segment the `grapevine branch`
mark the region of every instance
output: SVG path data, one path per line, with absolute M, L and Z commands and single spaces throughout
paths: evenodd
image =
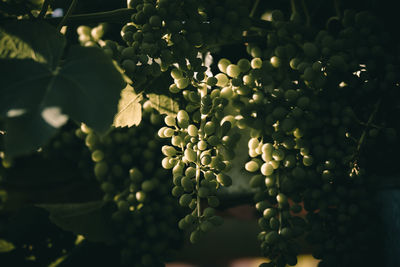
M 74 10 L 77 3 L 77 0 L 72 0 L 72 2 L 68 10 L 67 11 L 66 15 L 62 18 L 61 22 L 59 23 L 57 27 L 57 31 L 60 31 L 62 27 L 62 25 L 63 27 L 71 15 L 73 11 Z

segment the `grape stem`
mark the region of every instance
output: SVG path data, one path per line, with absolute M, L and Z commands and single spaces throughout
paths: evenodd
M 358 174 L 358 168 L 359 170 L 358 163 L 358 156 L 360 152 L 362 146 L 364 142 L 366 137 L 367 131 L 371 125 L 380 107 L 382 100 L 383 99 L 380 99 L 375 103 L 374 108 L 367 122 L 359 140 L 358 143 L 355 153 L 354 153 L 352 165 L 351 174 Z
M 61 21 L 58 25 L 57 27 L 57 31 L 61 31 L 61 28 L 64 26 L 71 15 L 73 11 L 74 10 L 78 0 L 72 0 L 72 1 L 67 11 L 65 16 L 63 17 Z
M 278 206 L 278 215 L 279 225 L 278 234 L 282 233 L 281 232 L 282 224 L 282 212 L 280 208 Z M 280 188 L 280 179 L 279 170 L 276 175 L 277 176 L 276 183 L 278 190 L 279 192 Z
M 304 14 L 306 18 L 306 25 L 309 26 L 311 22 L 310 15 L 307 7 L 304 0 L 301 0 L 301 3 L 303 8 Z
M 50 4 L 50 0 L 44 0 L 44 4 L 43 2 L 42 8 L 38 16 L 36 17 L 40 19 L 44 18 L 44 15 L 45 17 L 47 11 Z
M 200 158 L 201 152 L 199 149 L 197 152 L 196 175 L 196 187 L 197 191 L 198 191 L 200 187 L 201 171 L 201 160 Z M 204 126 L 206 122 L 206 115 L 201 115 L 201 117 L 200 128 L 198 132 L 199 136 L 199 140 L 203 140 L 204 136 Z M 197 192 L 197 213 L 199 219 L 201 215 L 201 200 L 199 195 Z M 199 89 L 202 98 L 203 97 L 207 94 L 207 88 L 206 86 L 203 88 Z
M 338 18 L 341 18 L 340 5 L 340 0 L 334 0 L 334 7 Z
M 256 0 L 253 5 L 251 12 L 250 11 L 249 17 L 251 18 L 253 17 L 256 10 L 259 4 L 260 0 Z

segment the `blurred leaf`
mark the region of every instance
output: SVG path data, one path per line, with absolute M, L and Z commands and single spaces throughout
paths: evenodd
M 107 219 L 109 218 L 105 204 L 101 201 L 96 201 L 96 202 L 61 204 L 41 204 L 36 206 L 43 208 L 50 213 L 49 217 L 52 222 L 64 230 L 71 231 L 75 234 L 83 235 L 87 240 L 95 242 L 104 242 L 108 243 L 113 241 L 114 235 Z
M 152 93 L 147 95 L 152 106 L 155 109 L 161 114 L 174 115 L 176 115 L 179 110 L 179 106 L 178 102 L 177 102 L 170 97 L 165 95 L 155 94 Z
M 0 239 L 0 253 L 4 253 L 9 252 L 15 249 L 15 247 L 12 243 L 7 241 L 3 239 Z
M 141 94 L 136 94 L 131 86 L 127 84 L 127 87 L 121 91 L 121 97 L 119 101 L 118 108 L 118 112 L 114 118 L 114 127 L 130 127 L 134 125 L 139 125 L 141 121 L 142 117 L 142 107 L 140 102 L 143 98 Z
M 8 117 L 5 128 L 6 134 L 6 155 L 13 156 L 24 154 L 33 151 L 43 144 L 54 134 L 55 130 L 65 124 L 69 116 L 79 122 L 83 122 L 95 130 L 103 133 L 108 130 L 117 111 L 117 105 L 121 90 L 125 85 L 122 75 L 115 67 L 111 59 L 99 48 L 75 46 L 70 47 L 65 59 L 61 60 L 65 45 L 65 38 L 53 27 L 41 22 L 13 22 L 0 28 L 0 84 L 0 115 Z

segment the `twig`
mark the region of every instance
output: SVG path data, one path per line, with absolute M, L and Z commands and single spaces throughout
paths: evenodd
M 334 0 L 334 6 L 336 13 L 337 17 L 340 18 L 341 18 L 340 5 L 340 0 Z
M 57 30 L 60 31 L 63 26 L 64 26 L 68 19 L 71 15 L 73 11 L 74 10 L 78 0 L 72 0 L 72 2 L 67 11 L 65 16 L 64 16 L 59 24 L 58 23 Z
M 304 0 L 301 0 L 303 11 L 306 18 L 306 25 L 308 25 L 309 26 L 311 22 L 310 15 L 307 7 Z
M 44 0 L 44 4 L 43 2 L 42 8 L 38 16 L 36 17 L 40 19 L 44 18 L 44 15 L 45 17 L 47 11 L 50 4 L 50 0 Z
M 249 15 L 249 17 L 253 18 L 251 17 L 253 17 L 256 10 L 259 4 L 260 0 L 255 0 L 254 4 L 253 5 L 252 9 Z

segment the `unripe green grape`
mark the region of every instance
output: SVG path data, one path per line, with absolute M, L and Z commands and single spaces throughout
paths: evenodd
M 196 162 L 197 160 L 197 155 L 195 151 L 192 151 L 194 150 L 190 148 L 186 148 L 184 154 L 185 159 L 190 162 Z
M 216 85 L 220 87 L 224 87 L 228 84 L 229 80 L 227 76 L 223 73 L 219 73 L 214 77 L 217 79 L 217 83 Z
M 231 64 L 230 60 L 226 59 L 227 58 L 223 58 L 219 60 L 218 63 L 218 68 L 221 72 L 226 73 L 227 67 Z
M 217 179 L 218 183 L 219 183 L 224 186 L 230 186 L 232 184 L 232 180 L 231 177 L 223 173 L 219 173 L 217 176 Z
M 179 199 L 179 205 L 181 205 L 183 207 L 188 207 L 190 203 L 192 200 L 192 196 L 189 194 L 183 194 Z
M 256 57 L 258 58 L 253 58 L 251 61 L 251 68 L 254 69 L 260 69 L 262 66 L 262 62 L 261 58 L 260 58 Z
M 177 147 L 179 147 L 183 145 L 184 145 L 183 141 L 181 137 L 177 135 L 173 135 L 175 136 L 172 136 L 171 140 L 171 144 Z
M 193 244 L 197 243 L 201 238 L 203 236 L 203 232 L 199 230 L 196 230 L 192 232 L 190 236 L 190 242 Z
M 209 206 L 214 208 L 219 206 L 220 202 L 218 198 L 215 196 L 208 196 L 208 199 L 207 197 L 208 204 Z
M 125 59 L 122 63 L 122 68 L 126 70 L 127 72 L 134 73 L 136 69 L 136 64 L 133 60 L 129 59 Z
M 232 87 L 228 86 L 229 87 L 225 87 L 221 90 L 220 95 L 222 97 L 226 99 L 231 99 L 234 93 L 232 89 Z
M 314 160 L 312 156 L 304 156 L 302 161 L 305 166 L 311 166 L 313 164 Z
M 282 193 L 278 193 L 278 195 L 276 197 L 277 202 L 281 204 L 284 204 L 288 202 L 287 196 L 286 195 Z
M 269 162 L 265 162 L 261 167 L 261 173 L 265 176 L 270 176 L 272 173 L 273 175 L 274 169 L 271 163 Z
M 174 129 L 166 127 L 164 127 L 160 129 L 164 129 L 163 130 L 162 136 L 165 137 L 169 138 L 173 136 L 175 132 Z
M 186 168 L 185 172 L 185 176 L 186 176 L 190 178 L 194 178 L 196 175 L 196 168 L 192 167 L 187 167 L 189 168 Z
M 275 161 L 279 161 L 283 160 L 285 156 L 285 151 L 281 148 L 279 148 L 275 150 L 272 153 L 272 157 Z
M 184 191 L 189 192 L 193 191 L 194 187 L 194 184 L 191 178 L 185 176 L 185 177 L 182 178 L 181 183 L 181 184 L 184 189 Z
M 184 188 L 181 186 L 174 186 L 172 190 L 172 195 L 175 197 L 181 197 L 179 196 L 183 195 L 184 191 Z
M 198 128 L 194 125 L 192 124 L 188 126 L 188 134 L 193 137 L 198 136 Z
M 100 178 L 104 178 L 107 174 L 109 167 L 108 169 L 108 164 L 105 162 L 99 162 L 95 164 L 94 171 L 96 177 L 100 179 Z
M 294 137 L 299 138 L 303 137 L 304 135 L 304 133 L 301 129 L 297 128 L 293 131 L 293 133 Z
M 172 164 L 171 159 L 171 157 L 165 157 L 164 159 L 163 157 L 162 163 L 162 167 L 165 169 L 171 169 L 176 165 Z
M 210 121 L 208 121 L 204 126 L 204 133 L 208 135 L 213 135 L 211 134 L 215 133 L 216 129 L 216 124 L 214 122 Z
M 202 157 L 201 158 L 201 164 L 205 166 L 209 165 L 211 162 L 212 161 L 211 156 L 207 155 L 206 155 Z
M 188 78 L 181 78 L 179 79 L 175 79 L 174 82 L 179 89 L 184 89 L 188 86 L 190 82 Z
M 207 221 L 203 221 L 200 225 L 200 227 L 201 231 L 206 232 L 204 233 L 208 232 L 214 228 L 214 224 L 210 223 L 212 222 Z
M 165 145 L 162 148 L 162 152 L 165 156 L 170 157 L 171 157 L 175 156 L 177 152 L 175 148 L 171 146 Z
M 244 84 L 247 85 L 253 85 L 253 84 L 255 81 L 254 77 L 253 77 L 250 75 L 244 75 L 242 79 Z
M 132 182 L 136 183 L 141 182 L 143 178 L 143 174 L 142 173 L 139 169 L 135 167 L 136 168 L 131 168 L 129 171 L 129 176 Z
M 273 67 L 275 68 L 279 68 L 281 65 L 281 59 L 278 57 L 274 56 L 270 58 L 270 62 Z
M 305 54 L 308 58 L 314 59 L 318 54 L 318 49 L 313 43 L 307 42 L 303 44 L 303 50 Z
M 147 180 L 142 182 L 141 187 L 144 192 L 149 192 L 153 190 L 156 186 L 156 185 L 155 181 L 149 180 Z
M 271 231 L 265 236 L 265 240 L 268 244 L 272 245 L 277 243 L 279 239 L 279 234 L 275 231 Z
M 141 191 L 137 191 L 139 192 L 136 192 L 135 196 L 138 202 L 144 202 L 146 200 L 146 196 L 147 196 L 145 192 Z
M 115 187 L 112 183 L 108 182 L 104 182 L 101 184 L 101 188 L 104 192 L 109 193 L 113 193 L 115 189 Z
M 204 174 L 204 176 L 207 181 L 211 181 L 215 179 L 216 178 L 215 174 L 211 171 L 206 171 Z
M 215 209 L 211 207 L 208 207 L 204 209 L 203 213 L 204 217 L 209 218 L 215 215 Z
M 270 143 L 267 143 L 263 144 L 261 149 L 262 153 L 264 153 L 268 155 L 272 155 L 272 153 L 274 150 L 274 148 L 272 144 Z
M 276 182 L 275 176 L 269 176 L 267 177 L 266 177 L 264 181 L 266 186 L 269 188 L 275 186 L 275 182 Z
M 280 225 L 279 220 L 275 217 L 271 217 L 269 220 L 269 225 L 272 230 L 276 231 L 278 230 Z
M 187 128 L 189 124 L 189 117 L 188 113 L 184 110 L 179 110 L 177 114 L 177 118 L 178 124 L 181 128 Z
M 233 64 L 231 64 L 227 66 L 226 71 L 226 72 L 229 77 L 233 77 L 234 78 L 239 76 L 240 74 L 240 69 L 237 65 Z
M 242 73 L 245 73 L 250 70 L 251 66 L 250 61 L 247 59 L 241 58 L 243 59 L 240 59 L 237 63 L 237 65 Z
M 160 27 L 162 26 L 162 22 L 160 17 L 156 15 L 154 15 L 150 17 L 149 22 L 151 26 L 156 27 Z
M 260 166 L 256 161 L 252 160 L 248 162 L 245 165 L 245 169 L 249 172 L 255 172 L 259 170 Z
M 301 59 L 299 58 L 292 58 L 290 61 L 289 66 L 290 64 L 290 66 L 293 70 L 297 70 L 298 69 L 298 65 L 301 63 Z
M 164 120 L 165 124 L 168 126 L 172 127 L 176 125 L 175 117 L 171 115 L 169 115 L 165 117 Z
M 263 217 L 267 219 L 269 219 L 273 217 L 277 216 L 278 213 L 276 209 L 274 208 L 268 208 L 264 210 L 263 213 Z
M 206 150 L 208 146 L 206 141 L 202 140 L 200 140 L 197 145 L 198 149 L 201 151 L 202 151 Z
M 208 77 L 207 80 L 206 84 L 210 86 L 214 86 L 218 83 L 218 79 L 215 77 Z
M 99 141 L 97 136 L 93 133 L 90 133 L 86 136 L 85 141 L 86 146 L 87 146 L 91 149 L 98 145 L 98 143 Z
M 172 93 L 176 93 L 180 92 L 180 90 L 175 83 L 171 84 L 169 87 L 169 91 Z
M 198 192 L 197 192 L 199 197 L 204 198 L 208 197 L 209 193 L 209 189 L 206 187 L 201 186 L 198 190 Z

